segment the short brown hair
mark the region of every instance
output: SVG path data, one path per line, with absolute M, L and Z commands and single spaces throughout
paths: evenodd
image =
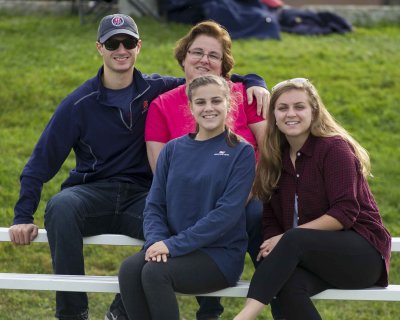
M 198 35 L 207 35 L 213 37 L 221 42 L 223 50 L 222 65 L 222 72 L 221 76 L 225 78 L 229 77 L 229 74 L 233 67 L 234 63 L 234 59 L 232 55 L 232 42 L 229 34 L 227 30 L 217 23 L 213 21 L 205 21 L 197 24 L 183 37 L 176 42 L 175 51 L 175 57 L 179 64 L 183 68 L 183 61 L 185 58 L 188 50 Z

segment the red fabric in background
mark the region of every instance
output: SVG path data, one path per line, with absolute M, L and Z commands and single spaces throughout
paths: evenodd
M 271 8 L 275 8 L 282 7 L 284 4 L 284 2 L 280 0 L 261 0 L 261 4 L 262 3 L 266 5 Z

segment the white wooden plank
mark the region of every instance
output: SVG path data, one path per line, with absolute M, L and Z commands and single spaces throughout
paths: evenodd
M 94 236 L 84 238 L 84 244 L 90 244 L 113 245 L 143 246 L 144 241 L 137 239 L 132 238 L 124 235 L 108 234 L 104 234 L 100 235 Z M 38 235 L 34 242 L 43 243 L 48 242 L 46 229 L 39 229 Z M 9 242 L 10 240 L 8 232 L 8 228 L 0 227 L 0 242 Z M 393 237 L 392 240 L 392 252 L 400 252 L 400 237 Z
M 92 236 L 88 237 L 84 237 L 83 240 L 84 244 L 90 244 L 111 245 L 136 246 L 142 246 L 144 243 L 144 241 L 127 236 L 123 235 L 111 234 L 103 234 L 101 235 Z M 47 237 L 47 233 L 45 229 L 39 229 L 37 238 L 32 242 L 39 243 L 47 243 L 48 241 Z M 0 241 L 6 241 L 4 242 L 10 241 L 8 230 L 8 228 L 0 227 Z
M 400 252 L 400 237 L 395 237 L 393 238 L 392 239 L 392 244 L 391 251 L 394 252 Z
M 107 292 L 114 293 L 119 292 L 118 280 L 117 276 L 83 276 L 61 275 L 37 274 L 0 273 L 0 289 L 42 290 L 61 291 L 94 292 Z M 313 299 L 354 300 L 393 301 L 400 301 L 400 285 L 390 285 L 386 288 L 377 287 L 360 290 L 344 290 L 330 289 L 314 296 Z M 134 239 L 124 235 L 105 234 L 97 236 L 85 237 L 84 244 L 119 245 L 143 246 L 143 240 Z M 249 285 L 249 281 L 239 281 L 237 286 L 202 295 L 207 296 L 240 297 L 246 297 Z M 0 242 L 10 242 L 8 228 L 0 227 Z M 34 242 L 48 242 L 46 230 L 40 228 L 38 236 Z M 392 252 L 400 252 L 400 237 L 394 237 L 392 240 Z
M 100 292 L 106 293 L 108 292 L 113 293 L 119 292 L 118 280 L 117 276 L 83 276 L 63 275 L 41 274 L 30 274 L 8 273 L 0 273 L 0 289 L 39 290 L 85 292 Z
M 329 289 L 316 295 L 312 297 L 312 299 L 347 300 L 357 300 L 380 301 L 400 301 L 400 285 L 390 285 L 386 288 L 378 287 L 374 287 L 365 289 L 357 290 L 349 290 Z
M 80 276 L 64 275 L 34 274 L 0 273 L 0 289 L 40 290 L 61 291 L 91 292 L 112 293 L 119 292 L 118 280 L 117 276 Z M 390 285 L 386 288 L 376 287 L 358 290 L 347 290 L 329 289 L 312 297 L 312 299 L 339 300 L 357 300 L 380 301 L 400 301 L 400 285 Z M 232 287 L 206 294 L 192 294 L 195 295 L 211 296 L 234 297 L 246 297 L 249 286 L 249 281 L 239 281 L 236 287 Z

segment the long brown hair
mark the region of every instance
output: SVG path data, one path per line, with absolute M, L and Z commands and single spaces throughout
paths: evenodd
M 303 91 L 307 94 L 313 113 L 313 118 L 310 130 L 312 135 L 319 137 L 327 137 L 338 136 L 347 141 L 352 148 L 355 156 L 359 162 L 361 174 L 366 178 L 371 175 L 370 159 L 368 153 L 333 117 L 328 111 L 322 101 L 314 85 L 308 79 L 301 79 L 301 81 L 293 81 L 297 79 L 292 79 L 280 83 L 272 89 L 268 119 L 267 131 L 262 146 L 260 146 L 260 157 L 257 169 L 257 173 L 252 192 L 265 202 L 269 200 L 280 179 L 282 167 L 282 155 L 283 147 L 288 143 L 285 136 L 277 127 L 274 112 L 278 98 L 283 94 L 291 90 L 298 90 Z

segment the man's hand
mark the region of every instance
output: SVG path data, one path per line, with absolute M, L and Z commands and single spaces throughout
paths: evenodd
M 250 105 L 253 101 L 253 95 L 256 99 L 257 105 L 257 113 L 258 115 L 262 114 L 262 116 L 265 120 L 267 117 L 270 99 L 270 92 L 266 89 L 262 87 L 254 86 L 253 87 L 249 87 L 246 92 L 247 94 L 247 100 Z
M 37 237 L 38 233 L 38 227 L 34 224 L 16 224 L 18 225 L 14 225 L 9 228 L 9 232 L 10 238 L 12 242 L 18 245 L 28 245 Z

